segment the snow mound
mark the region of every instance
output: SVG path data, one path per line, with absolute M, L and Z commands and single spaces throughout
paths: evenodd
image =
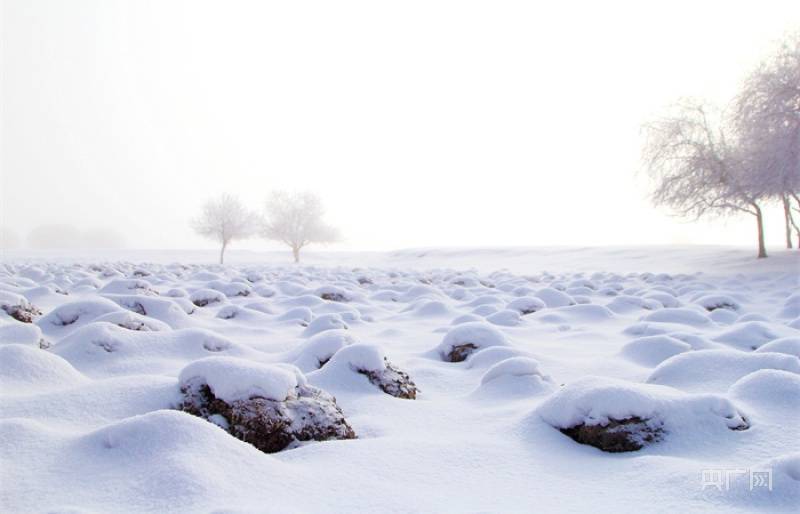
M 408 310 L 412 312 L 417 316 L 426 317 L 445 316 L 449 316 L 453 314 L 453 310 L 448 307 L 445 303 L 437 300 L 421 300 L 421 301 L 411 306 Z
M 38 326 L 33 324 L 12 323 L 5 325 L 0 325 L 0 345 L 7 344 L 22 344 L 32 346 L 39 346 L 43 347 L 48 345 L 43 338 L 41 330 Z
M 642 337 L 635 339 L 624 346 L 621 351 L 621 355 L 636 363 L 644 366 L 653 367 L 658 365 L 665 360 L 678 354 L 692 350 L 692 346 L 687 343 L 668 335 L 655 335 Z
M 330 330 L 345 330 L 349 328 L 342 318 L 339 314 L 323 314 L 312 320 L 302 334 L 306 337 L 308 337 Z
M 539 290 L 533 295 L 543 301 L 547 307 L 552 308 L 569 306 L 576 304 L 575 300 L 566 294 L 553 288 L 548 287 Z
M 546 308 L 545 302 L 540 298 L 528 296 L 520 297 L 513 300 L 506 305 L 506 309 L 515 310 L 521 315 L 523 315 L 534 313 L 542 309 Z
M 126 329 L 140 331 L 162 331 L 171 330 L 171 327 L 165 323 L 156 319 L 151 318 L 129 311 L 115 311 L 97 317 L 93 322 L 104 322 L 111 323 Z
M 195 311 L 194 305 L 182 298 L 166 298 L 137 295 L 106 295 L 105 297 L 111 300 L 124 308 L 137 314 L 161 321 L 173 328 L 183 328 L 192 325 L 187 315 Z
M 702 394 L 688 394 L 669 387 L 627 382 L 609 378 L 588 376 L 579 379 L 558 391 L 540 405 L 536 412 L 548 424 L 560 430 L 579 442 L 597 447 L 605 451 L 635 451 L 667 437 L 692 437 L 702 440 L 701 433 L 718 435 L 727 430 L 740 430 L 748 427 L 747 422 L 730 401 L 720 395 Z
M 577 323 L 594 322 L 600 322 L 611 319 L 615 317 L 614 313 L 604 306 L 592 304 L 575 305 L 558 308 L 553 311 L 568 321 Z
M 553 382 L 550 378 L 542 373 L 539 362 L 534 359 L 527 357 L 513 357 L 499 362 L 488 369 L 481 378 L 481 384 L 484 385 L 492 381 L 497 380 L 503 377 L 533 377 L 542 382 Z
M 0 391 L 6 394 L 30 394 L 47 390 L 66 388 L 79 385 L 89 380 L 62 358 L 44 350 L 24 345 L 10 344 L 0 346 Z
M 209 387 L 214 396 L 228 403 L 258 397 L 276 401 L 285 401 L 289 395 L 298 385 L 299 370 L 297 373 L 283 366 L 264 364 L 233 357 L 218 357 L 214 356 L 196 361 L 188 365 L 180 372 L 179 381 L 181 386 L 186 387 L 192 379 L 199 379 Z
M 228 359 L 214 358 L 216 362 L 198 361 L 187 367 L 181 375 L 181 391 L 185 397 L 179 406 L 181 410 L 202 418 L 223 428 L 235 437 L 251 444 L 265 453 L 274 453 L 306 441 L 321 441 L 335 439 L 354 439 L 355 435 L 334 398 L 324 391 L 308 384 L 298 369 L 288 365 L 252 366 L 248 361 L 232 362 Z
M 700 312 L 687 308 L 665 308 L 654 312 L 644 317 L 643 320 L 649 322 L 671 323 L 699 327 L 709 325 L 711 321 L 708 316 Z
M 780 411 L 781 419 L 785 421 L 794 417 L 800 412 L 800 375 L 785 371 L 773 369 L 762 369 L 746 375 L 733 384 L 728 391 L 730 397 L 736 400 L 748 403 L 754 410 L 763 411 L 767 408 Z
M 520 324 L 522 320 L 518 311 L 509 309 L 505 309 L 494 313 L 486 317 L 486 321 L 487 321 L 495 325 L 504 326 L 515 326 Z
M 642 298 L 643 297 L 628 295 L 619 295 L 606 305 L 608 309 L 617 314 L 626 314 L 642 310 L 655 310 L 664 307 L 661 303 L 655 300 Z
M 779 317 L 784 318 L 792 319 L 800 317 L 800 293 L 794 293 L 785 300 L 783 307 L 779 314 Z
M 800 337 L 786 337 L 771 341 L 756 349 L 755 352 L 762 352 L 781 353 L 789 355 L 793 355 L 800 358 Z
M 797 336 L 798 332 L 793 329 L 759 321 L 748 321 L 750 322 L 738 323 L 729 329 L 714 337 L 714 340 L 725 343 L 736 348 L 744 350 L 755 350 L 766 343 L 784 336 Z
M 297 322 L 303 326 L 307 326 L 313 318 L 313 313 L 307 306 L 301 306 L 289 310 L 278 316 L 279 321 Z
M 327 301 L 340 302 L 348 302 L 353 300 L 353 294 L 340 287 L 332 286 L 324 286 L 315 290 L 314 293 L 322 299 Z
M 189 299 L 196 307 L 206 307 L 215 304 L 221 304 L 227 301 L 225 294 L 217 290 L 204 288 L 205 289 L 198 289 L 190 294 Z
M 348 390 L 358 392 L 366 390 L 367 381 L 371 386 L 376 386 L 385 393 L 399 398 L 412 399 L 416 398 L 417 388 L 407 373 L 400 370 L 387 359 L 383 350 L 379 346 L 368 344 L 353 344 L 343 348 L 333 355 L 329 362 L 319 370 L 308 375 L 308 379 L 311 383 L 330 390 Z
M 467 369 L 475 369 L 486 368 L 507 359 L 518 357 L 528 357 L 527 353 L 515 348 L 507 346 L 491 346 L 475 352 L 472 354 L 467 362 Z
M 327 330 L 317 334 L 302 342 L 286 356 L 286 360 L 290 361 L 305 373 L 316 370 L 326 364 L 331 358 L 336 353 L 343 348 L 356 342 L 355 338 L 351 334 L 344 330 Z
M 139 279 L 116 279 L 111 281 L 99 290 L 100 294 L 142 295 L 158 295 L 158 292 L 153 289 L 151 284 L 148 281 Z
M 450 362 L 462 362 L 474 351 L 494 346 L 508 346 L 509 344 L 503 333 L 489 324 L 481 322 L 473 322 L 458 325 L 448 331 L 442 341 L 434 350 L 443 360 Z
M 64 304 L 56 308 L 38 320 L 37 324 L 45 335 L 56 335 L 61 336 L 93 321 L 103 315 L 122 310 L 118 305 L 111 301 L 103 298 L 77 301 Z
M 277 461 L 263 460 L 265 456 L 251 446 L 233 438 L 212 424 L 189 414 L 174 410 L 158 410 L 110 424 L 84 435 L 68 446 L 73 457 L 72 461 L 80 465 L 81 480 L 98 481 L 114 485 L 115 495 L 119 495 L 139 504 L 139 509 L 166 512 L 182 505 L 186 508 L 199 498 L 208 501 L 206 497 L 208 493 L 233 492 L 244 483 L 250 483 L 246 476 L 265 466 L 277 476 L 287 472 Z M 210 462 L 209 455 L 219 456 Z M 233 481 L 227 477 L 239 477 Z M 138 500 L 143 496 L 146 501 Z
M 693 302 L 710 312 L 720 309 L 724 309 L 732 311 L 737 311 L 741 310 L 741 305 L 729 295 L 713 294 L 701 296 Z
M 129 374 L 174 374 L 190 361 L 222 353 L 231 356 L 257 358 L 260 353 L 236 344 L 224 337 L 204 329 L 182 329 L 165 332 L 137 331 L 126 329 L 110 323 L 98 322 L 80 328 L 54 345 L 52 351 L 65 359 L 82 372 L 92 377 L 100 377 Z
M 32 323 L 41 313 L 39 309 L 31 304 L 24 296 L 6 291 L 0 290 L 0 316 L 7 316 L 17 321 L 25 323 Z
M 668 359 L 655 368 L 647 379 L 647 383 L 667 385 L 690 391 L 724 391 L 740 378 L 759 369 L 777 369 L 800 374 L 800 361 L 797 357 L 775 353 L 748 353 L 731 350 L 700 350 L 677 355 Z

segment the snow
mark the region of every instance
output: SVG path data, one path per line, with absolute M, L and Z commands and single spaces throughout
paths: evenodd
M 709 427 L 718 434 L 724 434 L 726 429 L 735 428 L 744 422 L 741 414 L 731 401 L 720 395 L 702 394 L 690 394 L 668 387 L 634 383 L 602 377 L 586 376 L 559 390 L 540 405 L 536 412 L 544 421 L 555 428 L 569 428 L 580 424 L 593 425 L 607 425 L 610 420 L 622 420 L 634 417 L 656 421 L 663 425 L 668 433 L 684 433 L 698 431 Z
M 208 385 L 212 393 L 218 398 L 228 403 L 238 400 L 242 400 L 257 396 L 277 401 L 284 401 L 298 385 L 297 375 L 285 367 L 252 362 L 247 360 L 230 357 L 209 357 L 191 363 L 180 371 L 179 382 L 183 385 L 188 383 L 194 379 L 200 379 L 202 383 Z
M 667 335 L 656 335 L 637 338 L 624 346 L 621 351 L 621 354 L 633 361 L 644 366 L 652 367 L 656 366 L 665 360 L 678 354 L 692 350 L 692 346 L 674 337 Z
M 502 377 L 510 376 L 514 377 L 529 376 L 533 376 L 538 377 L 543 380 L 551 380 L 547 376 L 543 374 L 539 368 L 539 362 L 534 359 L 525 357 L 513 357 L 499 362 L 488 369 L 481 379 L 481 385 Z
M 481 349 L 494 346 L 503 346 L 508 344 L 506 336 L 495 327 L 484 322 L 471 322 L 461 324 L 449 330 L 439 345 L 435 348 L 435 352 L 443 358 L 448 354 L 456 347 L 462 345 L 474 345 L 476 349 Z
M 0 511 L 5 512 L 555 512 L 559 511 L 794 512 L 800 499 L 800 422 L 800 296 L 797 292 L 800 253 L 776 252 L 768 260 L 753 260 L 751 249 L 614 247 L 606 248 L 428 249 L 381 253 L 307 253 L 304 266 L 290 265 L 285 254 L 228 251 L 226 266 L 215 265 L 215 252 L 96 252 L 84 255 L 8 252 L 0 264 L 0 301 L 29 304 L 42 312 L 25 324 L 0 311 Z M 226 402 L 255 395 L 282 400 L 305 381 L 334 395 L 358 439 L 307 443 L 268 455 L 226 433 L 222 419 L 208 421 L 177 410 L 182 385 L 204 383 Z M 613 454 L 576 442 L 559 429 L 633 416 L 648 417 L 664 436 L 633 453 Z M 701 476 L 706 469 L 772 469 L 773 491 L 751 491 L 745 477 L 733 478 L 729 491 L 703 490 Z M 372 383 L 365 372 L 385 372 L 389 364 L 408 374 L 418 388 L 416 400 L 394 398 Z M 447 362 L 442 356 L 465 344 L 463 362 Z
M 748 353 L 731 350 L 701 350 L 677 355 L 668 359 L 655 368 L 648 378 L 647 382 L 673 386 L 692 391 L 723 391 L 740 378 L 750 373 L 763 369 L 777 369 L 800 374 L 800 359 L 790 355 L 775 353 Z

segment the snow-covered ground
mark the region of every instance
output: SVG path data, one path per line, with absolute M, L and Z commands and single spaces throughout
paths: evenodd
M 770 259 L 757 261 L 749 248 L 628 247 L 600 249 L 587 248 L 414 250 L 386 253 L 308 253 L 306 266 L 288 266 L 286 253 L 230 252 L 230 266 L 212 265 L 213 252 L 101 252 L 77 254 L 6 252 L 0 272 L 0 512 L 584 512 L 794 511 L 800 504 L 800 300 L 798 253 L 775 251 Z M 319 420 L 332 440 L 293 442 L 280 452 L 266 453 L 232 435 L 237 425 L 226 409 L 279 405 L 296 434 Z M 584 443 L 601 433 L 615 441 L 628 430 L 627 451 L 612 453 Z M 204 386 L 218 406 L 196 408 Z

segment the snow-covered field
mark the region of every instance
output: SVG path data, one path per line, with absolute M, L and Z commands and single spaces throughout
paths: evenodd
M 229 266 L 203 264 L 213 253 L 114 253 L 78 255 L 7 253 L 0 273 L 0 512 L 586 512 L 794 511 L 800 503 L 800 303 L 797 255 L 784 251 L 757 262 L 750 249 L 629 247 L 604 249 L 418 250 L 380 254 L 308 254 L 309 267 L 276 264 L 283 255 L 232 252 Z

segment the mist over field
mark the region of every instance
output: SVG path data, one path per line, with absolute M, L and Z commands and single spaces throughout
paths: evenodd
M 82 234 L 103 231 L 109 238 L 49 239 L 51 246 L 125 246 L 129 248 L 205 248 L 209 245 L 188 227 L 206 199 L 226 191 L 260 212 L 271 190 L 310 190 L 322 195 L 330 221 L 344 232 L 340 249 L 381 250 L 426 246 L 501 246 L 641 244 L 750 244 L 754 230 L 748 218 L 684 220 L 667 209 L 653 209 L 647 197 L 652 185 L 640 169 L 641 125 L 677 98 L 688 96 L 728 103 L 745 77 L 800 20 L 800 8 L 792 1 L 769 1 L 756 8 L 742 2 L 681 2 L 656 10 L 630 2 L 540 6 L 526 2 L 397 4 L 362 2 L 289 4 L 237 1 L 225 7 L 206 1 L 131 2 L 118 0 L 69 2 L 6 0 L 3 4 L 3 135 L 0 224 L 3 246 L 41 247 L 32 232 L 65 225 Z M 766 230 L 769 245 L 782 244 L 780 206 L 768 205 Z M 277 249 L 255 237 L 237 244 L 240 248 Z

